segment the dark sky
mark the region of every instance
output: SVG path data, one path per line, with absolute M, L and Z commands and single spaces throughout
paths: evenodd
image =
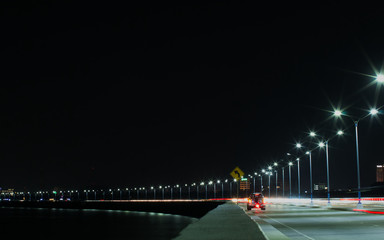
M 72 1 L 25 1 L 16 3 L 1 3 L 1 13 L 0 158 L 0 187 L 26 189 L 48 189 L 56 186 L 64 188 L 144 186 L 155 184 L 181 184 L 227 177 L 234 167 L 239 166 L 247 175 L 275 161 L 287 160 L 286 153 L 303 154 L 293 150 L 295 143 L 311 129 L 325 136 L 331 136 L 338 127 L 344 127 L 347 135 L 330 141 L 331 187 L 336 188 L 356 187 L 356 165 L 353 124 L 345 119 L 346 126 L 329 118 L 333 106 L 347 108 L 348 113 L 360 116 L 370 107 L 383 105 L 383 90 L 372 83 L 377 72 L 382 68 L 384 54 L 383 9 L 347 10 L 341 3 L 325 7 L 271 6 L 216 2 L 201 4 L 166 4 L 162 3 L 137 5 Z M 360 124 L 360 139 L 362 186 L 368 186 L 375 181 L 375 165 L 384 162 L 382 151 L 384 133 L 382 116 L 377 119 L 365 119 Z M 314 167 L 314 182 L 325 182 L 325 152 L 316 150 L 313 155 Z M 308 160 L 301 163 L 303 188 L 308 188 Z

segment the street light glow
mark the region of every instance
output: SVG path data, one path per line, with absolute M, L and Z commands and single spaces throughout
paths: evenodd
M 289 166 L 292 166 L 294 164 L 291 162 L 289 162 Z
M 320 142 L 319 145 L 319 147 L 324 147 L 326 145 L 322 142 Z
M 371 109 L 369 113 L 372 115 L 376 115 L 378 112 L 378 110 L 376 109 Z
M 273 168 L 270 166 L 268 166 L 268 169 L 271 170 Z
M 299 143 L 297 143 L 296 146 L 297 148 L 301 148 L 303 146 Z
M 275 161 L 274 166 L 277 166 L 279 164 L 276 162 Z
M 380 83 L 384 83 L 384 75 L 382 74 L 378 74 L 380 75 L 377 75 L 376 81 Z
M 343 114 L 342 113 L 340 110 L 335 110 L 334 112 L 334 116 L 339 117 Z
M 312 137 L 316 136 L 316 133 L 314 132 L 310 132 L 309 136 L 310 135 Z
M 337 135 L 343 135 L 345 133 L 341 130 L 340 129 L 337 133 Z

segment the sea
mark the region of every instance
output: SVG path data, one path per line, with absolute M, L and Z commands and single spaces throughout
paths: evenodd
M 91 239 L 89 240 L 98 239 L 108 240 L 121 239 L 171 239 L 177 236 L 180 231 L 190 224 L 198 220 L 197 218 L 176 215 L 157 213 L 139 212 L 119 210 L 105 210 L 71 209 L 24 208 L 0 207 L 0 234 L 3 239 Z

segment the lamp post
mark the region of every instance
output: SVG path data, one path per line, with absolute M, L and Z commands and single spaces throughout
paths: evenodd
M 262 169 L 262 173 L 260 174 L 261 188 L 260 186 L 261 192 L 262 194 L 263 191 L 263 182 L 262 181 L 263 173 L 265 173 L 265 171 L 266 170 Z
M 282 167 L 282 196 L 284 199 L 285 195 L 285 180 L 284 171 L 284 167 Z
M 207 185 L 206 186 L 206 199 L 208 199 L 207 195 L 208 197 L 207 193 L 207 190 L 208 184 L 211 185 L 213 184 L 213 181 L 209 181 Z
M 310 205 L 313 205 L 313 190 L 312 175 L 312 164 L 311 151 L 307 151 L 306 154 L 309 155 L 310 169 L 310 199 L 311 199 L 310 201 Z
M 374 116 L 378 114 L 378 110 L 373 108 L 368 112 L 370 113 L 366 115 L 357 120 L 352 119 L 352 118 L 347 115 L 343 114 L 341 110 L 335 110 L 334 112 L 334 116 L 337 117 L 346 116 L 350 118 L 354 123 L 355 131 L 356 153 L 356 158 L 357 174 L 358 200 L 357 209 L 359 209 L 363 208 L 363 206 L 361 202 L 361 195 L 360 176 L 359 156 L 358 131 L 358 127 L 359 121 L 365 118 L 370 115 Z M 380 75 L 377 76 L 376 81 L 380 83 L 384 83 L 384 76 L 380 74 Z
M 200 185 L 204 186 L 204 182 L 201 182 Z M 207 192 L 207 191 L 206 190 L 206 192 Z
M 214 199 L 216 199 L 216 182 L 212 185 L 215 185 L 213 187 L 213 191 Z
M 162 195 L 162 200 L 164 200 L 164 188 L 161 186 L 159 186 L 159 189 L 161 189 Z
M 278 183 L 278 174 L 277 170 L 273 171 L 275 172 L 276 181 L 275 186 L 276 197 L 277 199 L 278 191 L 277 185 Z M 276 163 L 275 161 L 274 166 L 277 167 L 278 165 L 277 161 Z
M 222 182 L 222 198 L 224 198 L 224 182 Z M 227 179 L 226 178 L 225 182 L 229 181 Z
M 151 185 L 151 190 L 153 190 L 153 198 L 155 201 L 156 197 L 156 192 L 154 187 L 152 186 Z
M 300 197 L 300 189 L 301 191 L 300 184 L 300 158 L 296 158 L 297 162 L 298 172 L 298 197 L 300 200 L 301 195 Z M 299 143 L 297 143 L 296 146 L 296 148 L 300 148 L 299 149 L 303 146 Z
M 182 197 L 182 192 L 181 185 L 177 185 L 175 186 L 179 188 L 179 199 L 183 198 Z
M 289 198 L 291 198 L 292 197 L 291 192 L 291 166 L 294 164 L 291 162 L 290 161 L 288 165 L 289 167 Z
M 300 158 L 295 159 L 297 160 L 298 174 L 298 197 L 300 200 Z
M 268 184 L 269 195 L 268 196 L 270 199 L 270 188 L 271 190 L 270 183 L 270 178 L 272 174 L 272 172 L 267 172 L 269 181 Z
M 197 199 L 199 199 L 199 185 L 198 184 L 194 184 L 196 185 Z
M 324 142 L 320 142 L 319 144 L 319 148 L 320 146 L 321 148 L 325 146 L 326 150 L 326 159 L 327 175 L 327 192 L 328 202 L 328 206 L 330 206 L 331 205 L 330 200 L 330 192 L 329 175 L 329 162 L 328 145 L 328 140 L 326 140 L 324 144 Z

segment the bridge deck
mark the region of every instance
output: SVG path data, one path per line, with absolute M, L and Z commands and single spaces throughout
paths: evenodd
M 244 240 L 251 239 L 266 239 L 256 223 L 247 216 L 241 208 L 234 203 L 228 201 L 228 203 L 221 205 L 207 213 L 207 214 L 196 222 L 190 225 L 183 230 L 175 240 L 189 240 L 195 239 L 204 240 L 219 239 L 223 240 L 230 239 Z

